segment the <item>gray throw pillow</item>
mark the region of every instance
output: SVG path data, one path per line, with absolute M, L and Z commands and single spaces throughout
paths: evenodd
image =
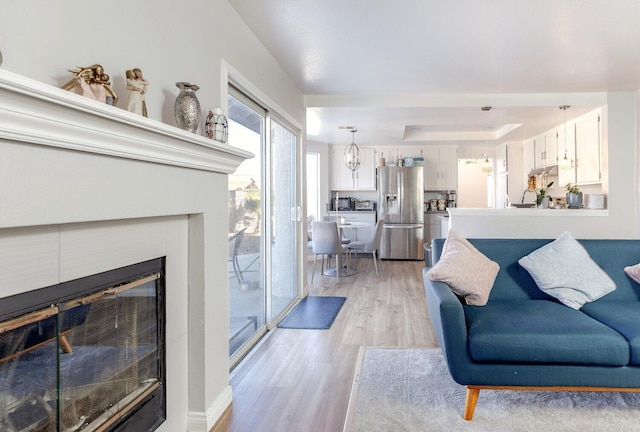
M 541 290 L 573 309 L 580 309 L 585 303 L 596 300 L 614 290 L 616 286 L 609 276 L 594 262 L 584 248 L 569 232 L 565 232 L 552 242 L 545 245 L 519 260 L 518 263 L 527 270 Z
M 488 302 L 489 296 L 499 270 L 499 265 L 477 250 L 470 242 L 453 230 L 450 230 L 444 244 L 441 256 L 436 264 L 427 271 L 426 275 L 429 279 L 446 283 L 454 293 L 464 298 L 467 305 L 484 306 Z

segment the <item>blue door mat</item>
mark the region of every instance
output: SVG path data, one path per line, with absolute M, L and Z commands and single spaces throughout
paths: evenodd
M 296 329 L 329 329 L 347 298 L 345 297 L 308 296 L 299 303 L 278 325 L 279 328 Z

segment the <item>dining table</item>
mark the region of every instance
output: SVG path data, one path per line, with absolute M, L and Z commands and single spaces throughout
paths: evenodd
M 336 268 L 328 268 L 324 270 L 323 275 L 333 277 L 337 277 L 338 275 L 341 277 L 353 276 L 359 272 L 347 265 L 346 266 L 342 264 L 342 254 L 336 256 Z M 367 227 L 370 228 L 372 224 L 364 222 L 337 222 L 337 227 L 339 231 L 339 237 L 342 238 L 342 229 L 358 229 Z

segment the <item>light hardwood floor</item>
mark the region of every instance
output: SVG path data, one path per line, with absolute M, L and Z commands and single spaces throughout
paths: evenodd
M 424 264 L 418 261 L 383 261 L 383 272 L 376 278 L 371 258 L 358 258 L 357 262 L 358 274 L 348 278 L 341 278 L 339 285 L 334 278 L 320 277 L 317 269 L 310 295 L 348 297 L 330 330 L 303 330 L 277 329 L 243 362 L 232 373 L 233 404 L 213 428 L 211 432 L 339 432 L 343 429 L 359 348 L 363 346 L 407 347 L 437 347 L 437 342 L 427 312 L 421 272 Z

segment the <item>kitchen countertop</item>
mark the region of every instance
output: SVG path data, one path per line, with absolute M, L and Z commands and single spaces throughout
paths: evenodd
M 452 208 L 447 211 L 452 216 L 459 215 L 472 216 L 470 215 L 487 216 L 516 216 L 539 217 L 569 217 L 584 216 L 588 217 L 595 216 L 608 216 L 609 213 L 607 209 L 548 209 L 526 208 L 503 208 L 499 209 L 485 208 Z
M 377 211 L 375 210 L 348 210 L 350 211 L 345 210 L 342 210 L 338 211 L 328 211 L 325 213 L 329 214 L 333 214 L 338 213 L 342 214 L 347 213 L 355 213 L 372 212 L 372 213 Z

